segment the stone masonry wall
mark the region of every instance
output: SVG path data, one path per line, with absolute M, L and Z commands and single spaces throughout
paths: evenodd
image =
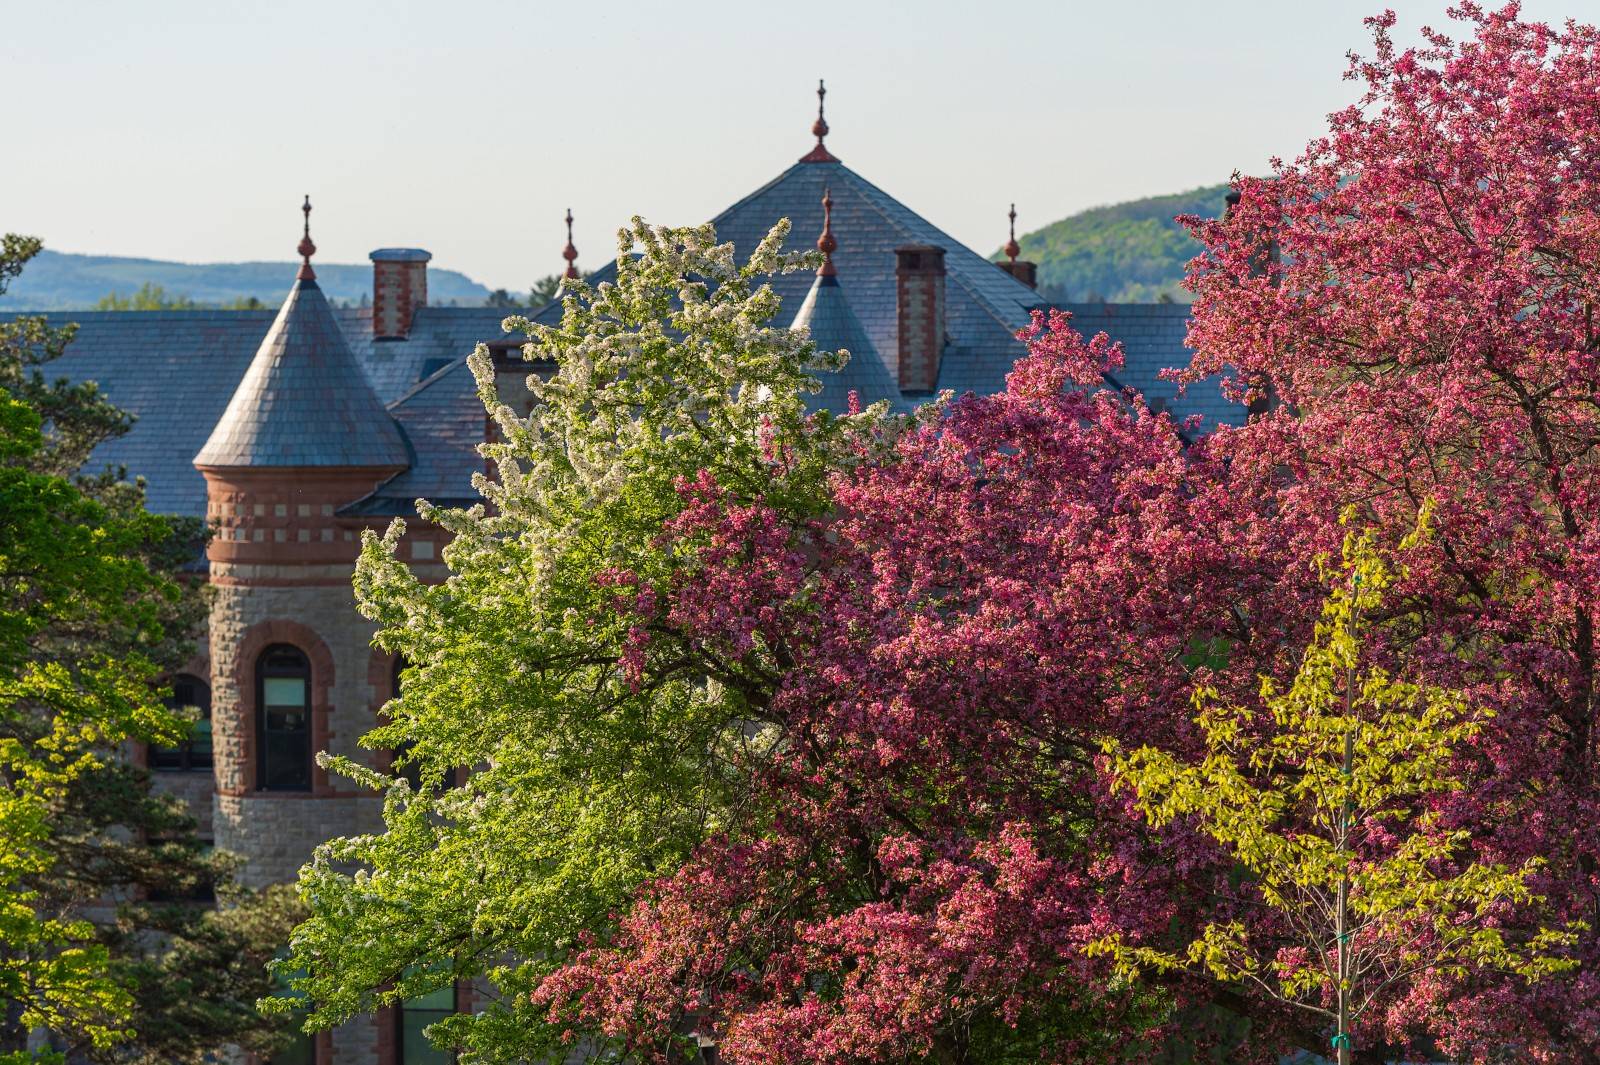
M 251 886 L 292 880 L 317 843 L 336 836 L 380 828 L 381 799 L 319 769 L 314 771 L 313 790 L 305 793 L 265 793 L 255 791 L 254 717 L 254 658 L 271 643 L 291 643 L 306 653 L 312 664 L 313 747 L 380 767 L 378 753 L 359 747 L 357 740 L 377 723 L 372 707 L 388 694 L 374 691 L 369 679 L 373 626 L 358 615 L 348 583 L 308 587 L 217 584 L 210 625 L 214 737 L 217 789 L 213 828 L 217 845 L 247 859 L 242 878 Z

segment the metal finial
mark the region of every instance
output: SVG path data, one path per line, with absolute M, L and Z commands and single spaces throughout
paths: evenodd
M 1015 263 L 1021 250 L 1015 236 L 1015 222 L 1017 215 L 1014 202 L 1010 208 L 1009 214 L 1010 226 L 1010 233 L 1008 241 L 1004 248 L 1004 251 L 1011 263 Z
M 824 209 L 824 223 L 822 232 L 817 241 L 817 247 L 823 256 L 823 261 L 818 270 L 818 276 L 836 276 L 836 270 L 831 255 L 837 249 L 837 242 L 831 230 L 831 211 L 833 204 L 830 190 L 826 188 L 821 202 Z
M 839 162 L 825 147 L 824 140 L 829 131 L 824 114 L 824 108 L 826 91 L 824 81 L 820 78 L 817 91 L 818 101 L 818 109 L 817 118 L 812 127 L 812 133 L 817 139 L 817 143 L 807 155 L 802 157 L 801 162 Z
M 573 241 L 573 216 L 569 207 L 566 211 L 565 219 L 567 230 L 567 242 L 562 254 L 567 263 L 563 277 L 567 279 L 576 279 L 581 276 L 575 266 L 578 253 Z
M 310 262 L 310 258 L 316 251 L 316 247 L 311 238 L 309 228 L 309 219 L 312 208 L 307 193 L 302 208 L 304 219 L 303 236 L 297 248 L 298 253 L 302 256 L 302 263 L 297 273 L 297 280 L 315 280 L 315 274 Z

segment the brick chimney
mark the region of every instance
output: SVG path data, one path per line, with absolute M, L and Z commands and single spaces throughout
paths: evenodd
M 945 344 L 946 307 L 945 300 L 945 248 L 928 245 L 909 245 L 894 249 L 897 258 L 898 366 L 897 380 L 901 393 L 931 393 L 936 389 L 942 355 Z
M 427 264 L 431 257 L 429 251 L 413 248 L 382 248 L 369 253 L 374 269 L 372 328 L 377 339 L 405 339 L 409 334 L 415 310 L 427 304 Z
M 1000 261 L 996 265 L 1003 271 L 1009 274 L 1030 288 L 1037 288 L 1037 264 L 1031 261 L 1022 260 Z

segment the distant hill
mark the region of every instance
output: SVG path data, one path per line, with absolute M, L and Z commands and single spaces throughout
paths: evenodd
M 100 299 L 113 292 L 130 296 L 146 283 L 162 287 L 168 295 L 186 297 L 203 305 L 219 305 L 257 296 L 268 308 L 277 308 L 292 285 L 297 264 L 292 262 L 264 262 L 193 264 L 145 259 L 52 252 L 48 248 L 31 261 L 0 301 L 0 310 L 77 310 L 93 308 Z M 317 278 L 326 296 L 339 303 L 358 304 L 371 295 L 372 265 L 316 263 Z M 429 266 L 428 297 L 430 304 L 482 306 L 490 290 L 459 272 Z
M 1038 286 L 1042 294 L 1061 302 L 1128 302 L 1189 301 L 1192 295 L 1181 287 L 1185 264 L 1199 252 L 1199 246 L 1172 218 L 1183 213 L 1215 218 L 1221 214 L 1228 185 L 1215 185 L 1176 194 L 1146 198 L 1082 211 L 1019 238 L 1023 258 L 1038 263 Z

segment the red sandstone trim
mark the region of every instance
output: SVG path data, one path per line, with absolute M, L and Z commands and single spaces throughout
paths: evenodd
M 351 564 L 359 550 L 359 530 L 384 527 L 386 520 L 340 517 L 337 509 L 363 497 L 402 469 L 398 467 L 309 467 L 231 468 L 200 466 L 208 491 L 207 519 L 215 533 L 206 550 L 210 561 L 267 564 Z
M 283 578 L 239 578 L 220 576 L 212 579 L 209 583 L 223 587 L 350 587 L 351 577 L 305 579 Z
M 376 1065 L 400 1065 L 397 1055 L 398 1048 L 395 1029 L 399 1021 L 398 1006 L 390 1005 L 378 1009 L 371 1015 L 374 1026 Z

